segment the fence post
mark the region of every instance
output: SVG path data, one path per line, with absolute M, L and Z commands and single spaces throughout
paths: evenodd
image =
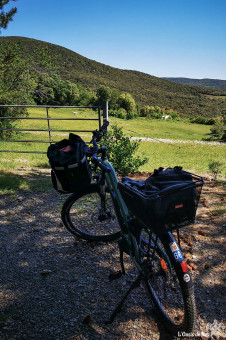
M 48 126 L 49 140 L 50 146 L 51 144 L 51 133 L 50 126 L 49 117 L 50 119 L 48 111 L 48 107 L 46 107 L 47 118 Z
M 108 101 L 104 101 L 103 106 L 103 123 L 106 121 L 108 121 Z

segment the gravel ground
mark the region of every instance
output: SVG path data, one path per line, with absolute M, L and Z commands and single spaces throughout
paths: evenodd
M 60 209 L 64 198 L 52 190 L 45 192 L 22 192 L 17 195 L 2 195 L 0 205 L 0 256 L 1 260 L 0 293 L 0 340 L 13 339 L 56 339 L 105 339 L 171 339 L 156 318 L 156 314 L 142 287 L 135 289 L 126 302 L 122 311 L 111 325 L 105 325 L 104 321 L 108 318 L 119 300 L 136 276 L 127 260 L 128 275 L 116 281 L 109 282 L 108 276 L 111 271 L 119 269 L 119 258 L 116 242 L 109 244 L 98 244 L 88 243 L 84 241 L 74 242 L 74 238 L 65 230 L 60 221 Z M 204 189 L 204 195 L 201 202 L 198 218 L 198 224 L 194 227 L 184 228 L 182 248 L 190 266 L 195 283 L 198 308 L 198 314 L 196 334 L 192 334 L 192 338 L 202 332 L 202 338 L 225 339 L 223 318 L 225 303 L 224 299 L 223 272 L 224 241 L 223 236 L 223 218 L 209 214 L 211 200 L 222 199 L 218 191 L 215 196 L 211 196 L 214 187 Z
M 187 140 L 183 140 L 165 139 L 158 138 L 140 137 L 131 137 L 132 140 L 137 140 L 154 142 L 176 144 L 194 144 L 207 145 L 222 146 L 226 146 L 226 144 L 221 142 L 213 141 L 201 141 L 193 140 L 195 141 Z

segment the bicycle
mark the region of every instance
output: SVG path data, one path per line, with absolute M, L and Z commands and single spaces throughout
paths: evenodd
M 171 334 L 176 335 L 180 332 L 190 333 L 194 330 L 196 317 L 196 308 L 193 283 L 185 260 L 180 249 L 179 234 L 177 230 L 178 244 L 170 230 L 158 234 L 158 232 L 132 214 L 122 196 L 122 188 L 123 184 L 119 182 L 113 167 L 107 159 L 105 147 L 98 147 L 98 143 L 109 123 L 105 122 L 99 131 L 95 130 L 92 139 L 92 145 L 89 149 L 87 155 L 91 160 L 94 182 L 86 186 L 78 193 L 74 193 L 68 197 L 63 205 L 61 215 L 63 223 L 72 234 L 83 239 L 94 241 L 109 241 L 118 240 L 120 255 L 121 271 L 109 275 L 110 280 L 117 279 L 125 274 L 125 270 L 123 257 L 125 253 L 129 255 L 138 272 L 138 276 L 112 314 L 108 322 L 112 322 L 121 309 L 125 300 L 133 289 L 143 284 L 149 298 L 153 301 L 159 316 L 165 327 Z M 203 184 L 203 179 L 200 179 L 199 187 Z M 129 180 L 134 184 L 136 181 Z

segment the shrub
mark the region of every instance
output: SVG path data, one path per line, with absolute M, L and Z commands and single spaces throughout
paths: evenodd
M 222 172 L 223 168 L 223 163 L 217 161 L 213 161 L 211 162 L 210 162 L 208 166 L 209 168 L 209 169 L 213 175 L 214 176 L 214 180 L 217 180 L 218 174 L 219 176 Z
M 217 117 L 215 120 L 215 121 L 214 125 L 210 128 L 211 132 L 217 139 L 221 139 L 223 137 L 224 133 L 224 122 L 222 117 Z
M 116 117 L 117 117 L 117 110 L 112 110 L 112 109 L 108 111 L 109 116 Z
M 127 120 L 137 118 L 139 115 L 136 113 L 132 112 L 128 112 L 126 116 L 126 118 Z
M 180 120 L 180 116 L 175 112 L 169 112 L 171 119 L 176 120 Z
M 121 108 L 118 110 L 109 110 L 109 116 L 118 117 L 116 118 L 125 119 L 133 119 L 138 117 L 138 114 L 137 113 L 129 112 L 127 113 L 125 109 Z
M 159 112 L 154 111 L 150 111 L 148 115 L 147 116 L 148 119 L 162 119 L 162 114 Z
M 122 129 L 116 125 L 113 125 L 111 131 L 107 132 L 101 142 L 101 145 L 107 146 L 107 154 L 110 161 L 115 169 L 116 173 L 123 176 L 128 175 L 128 173 L 133 173 L 138 171 L 139 167 L 147 162 L 149 160 L 146 158 L 142 159 L 138 156 L 135 155 L 140 143 L 139 141 L 133 141 L 128 137 L 124 136 Z
M 147 106 L 142 107 L 139 111 L 139 114 L 141 117 L 145 117 L 149 114 L 150 110 L 154 107 L 151 107 L 147 105 Z
M 146 117 L 147 116 L 147 112 L 145 107 L 144 107 L 140 109 L 139 113 L 141 117 Z
M 208 119 L 207 120 L 206 125 L 213 125 L 215 122 L 216 121 L 212 118 Z
M 116 118 L 117 117 L 122 119 L 126 119 L 127 115 L 127 113 L 125 109 L 124 108 L 120 108 L 117 112 Z
M 127 111 L 125 112 L 131 112 L 135 110 L 136 105 L 134 100 L 131 94 L 126 92 L 125 92 L 121 93 L 121 94 L 118 99 L 119 105 Z
M 202 116 L 200 116 L 196 118 L 191 117 L 190 120 L 191 123 L 201 124 L 208 125 L 212 125 L 216 122 L 215 121 L 213 118 L 209 119 Z

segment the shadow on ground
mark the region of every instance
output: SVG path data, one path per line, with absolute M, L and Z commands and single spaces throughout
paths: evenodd
M 117 247 L 117 242 L 109 244 L 95 244 L 82 241 L 74 244 L 74 239 L 64 228 L 60 220 L 60 208 L 66 196 L 61 196 L 52 189 L 44 191 L 33 190 L 24 190 L 12 195 L 2 195 L 0 203 L 0 256 L 1 260 L 0 269 L 0 336 L 2 340 L 11 339 L 82 339 L 101 339 L 105 340 L 118 339 L 170 339 L 157 319 L 156 314 L 142 287 L 135 289 L 126 302 L 121 312 L 112 324 L 106 326 L 105 322 L 109 317 L 112 311 L 136 276 L 127 261 L 128 275 L 116 281 L 108 282 L 108 276 L 111 270 L 119 269 L 119 259 Z M 220 301 L 222 299 L 223 285 L 221 281 L 216 285 L 208 285 L 208 294 L 204 278 L 209 273 L 205 270 L 200 270 L 195 279 L 197 287 L 198 309 L 204 311 L 206 321 L 211 322 L 216 318 L 220 323 L 223 316 Z M 209 272 L 219 264 L 219 259 L 222 255 L 222 250 L 213 240 L 219 236 L 219 231 L 214 229 L 211 235 L 212 241 L 210 245 L 206 244 L 206 250 L 217 254 L 212 259 Z M 214 303 L 214 316 L 208 312 L 208 306 Z M 207 258 L 200 258 L 200 268 L 204 268 Z M 35 181 L 43 175 L 31 175 L 31 181 Z M 50 181 L 49 174 L 44 174 L 42 179 Z M 20 184 L 21 178 L 16 176 L 15 180 Z

